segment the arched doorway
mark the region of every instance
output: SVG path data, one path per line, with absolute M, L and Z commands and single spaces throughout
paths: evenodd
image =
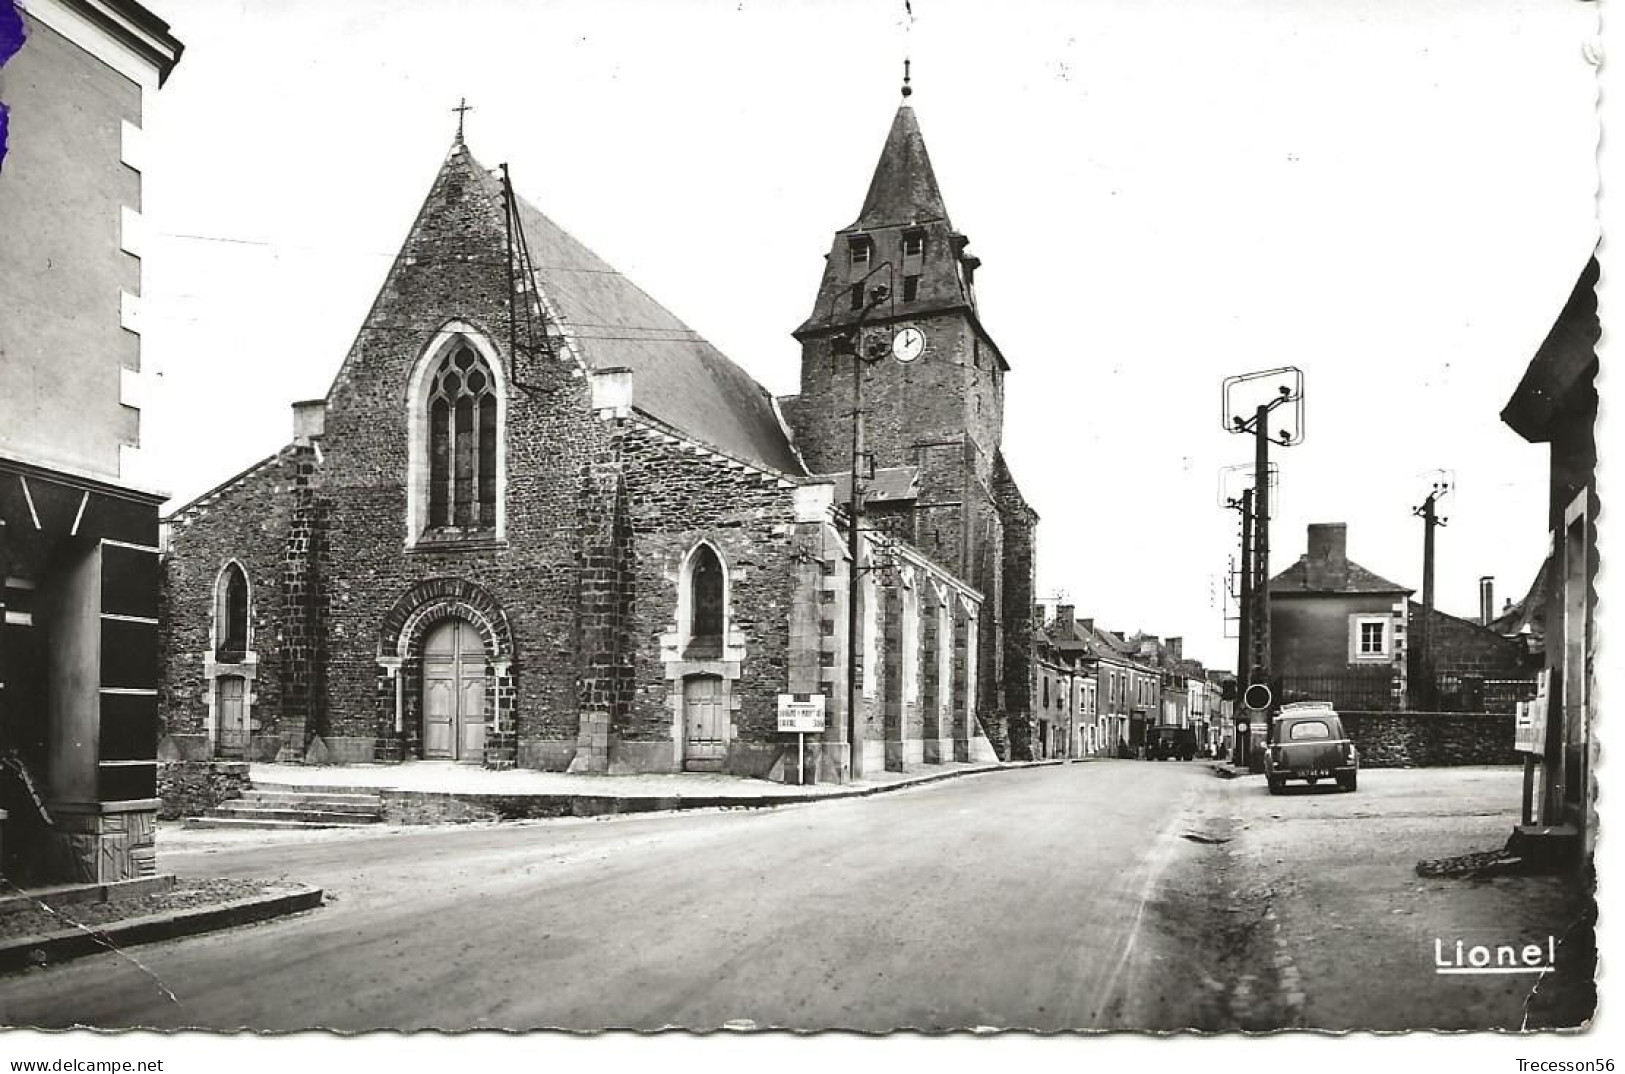
M 426 637 L 423 646 L 423 755 L 425 759 L 449 759 L 471 763 L 483 762 L 487 722 L 486 705 L 487 655 L 479 633 L 469 621 L 453 618 L 440 623 Z

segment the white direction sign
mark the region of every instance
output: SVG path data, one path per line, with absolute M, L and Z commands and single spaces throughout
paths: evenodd
M 778 731 L 796 733 L 822 733 L 825 729 L 825 711 L 826 697 L 822 694 L 799 695 L 783 693 L 778 695 Z

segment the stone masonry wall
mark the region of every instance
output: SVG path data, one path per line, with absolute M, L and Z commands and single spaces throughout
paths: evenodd
M 745 648 L 737 679 L 731 683 L 732 728 L 726 768 L 744 774 L 766 774 L 791 736 L 777 733 L 777 695 L 788 690 L 790 620 L 797 579 L 798 545 L 792 487 L 788 481 L 732 461 L 638 423 L 624 423 L 617 431 L 616 443 L 625 480 L 635 593 L 627 609 L 626 632 L 630 642 L 633 671 L 629 709 L 616 725 L 622 754 L 639 767 L 671 767 L 674 716 L 681 703 L 682 682 L 670 680 L 661 636 L 677 633 L 678 586 L 684 558 L 703 539 L 718 549 L 728 580 L 728 626 Z
M 509 354 L 506 234 L 501 202 L 464 152 L 457 152 L 437 179 L 327 399 L 323 493 L 329 502 L 326 646 L 328 721 L 335 736 L 369 738 L 390 730 L 389 699 L 378 695 L 378 625 L 402 595 L 420 582 L 439 577 L 464 578 L 492 596 L 512 627 L 515 736 L 519 764 L 562 769 L 575 754 L 579 725 L 577 618 L 583 496 L 592 495 L 587 469 L 609 452 L 605 429 L 592 413 L 587 386 L 569 354 L 553 340 L 551 353 Z M 472 326 L 498 355 L 505 375 L 506 540 L 407 549 L 418 535 L 407 533 L 409 432 L 406 394 L 411 371 L 429 343 L 452 319 Z
M 198 816 L 228 800 L 239 798 L 250 783 L 248 762 L 214 761 L 164 761 L 159 764 L 158 787 L 161 803 L 158 815 L 160 819 L 167 820 Z
M 215 583 L 225 565 L 234 558 L 243 565 L 250 585 L 251 645 L 256 657 L 255 679 L 250 685 L 251 716 L 268 735 L 279 732 L 282 714 L 281 661 L 284 606 L 282 593 L 285 546 L 294 511 L 292 491 L 309 450 L 290 447 L 169 519 L 169 546 L 163 560 L 164 577 L 160 615 L 160 734 L 203 735 L 206 731 L 209 686 L 204 677 L 204 654 L 213 648 Z
M 1426 767 L 1474 765 L 1509 765 L 1519 763 L 1519 755 L 1513 750 L 1514 715 L 1405 712 L 1340 712 L 1344 728 L 1360 752 L 1360 765 L 1365 768 Z

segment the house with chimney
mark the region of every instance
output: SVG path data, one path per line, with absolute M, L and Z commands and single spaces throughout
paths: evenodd
M 1307 554 L 1271 581 L 1272 657 L 1283 700 L 1326 699 L 1341 708 L 1362 711 L 1510 712 L 1531 693 L 1533 669 L 1526 645 L 1485 622 L 1482 586 L 1479 619 L 1457 616 L 1410 599 L 1414 591 L 1384 578 L 1348 559 L 1346 523 L 1309 525 Z
M 1270 580 L 1273 675 L 1279 680 L 1281 700 L 1313 699 L 1330 701 L 1340 708 L 1381 711 L 1402 708 L 1406 694 L 1410 588 L 1392 582 L 1348 558 L 1346 523 L 1309 524 L 1307 553 Z

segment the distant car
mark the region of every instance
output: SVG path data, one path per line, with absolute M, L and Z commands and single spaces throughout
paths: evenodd
M 1147 731 L 1146 758 L 1154 760 L 1164 760 L 1175 758 L 1188 761 L 1195 757 L 1197 746 L 1194 729 L 1180 727 L 1176 725 L 1153 726 Z
M 1351 792 L 1357 790 L 1359 757 L 1357 749 L 1345 733 L 1339 714 L 1328 704 L 1310 702 L 1285 705 L 1273 720 L 1265 755 L 1265 773 L 1270 793 L 1279 794 L 1287 780 L 1302 779 L 1312 786 L 1322 779 L 1334 779 L 1343 790 Z

